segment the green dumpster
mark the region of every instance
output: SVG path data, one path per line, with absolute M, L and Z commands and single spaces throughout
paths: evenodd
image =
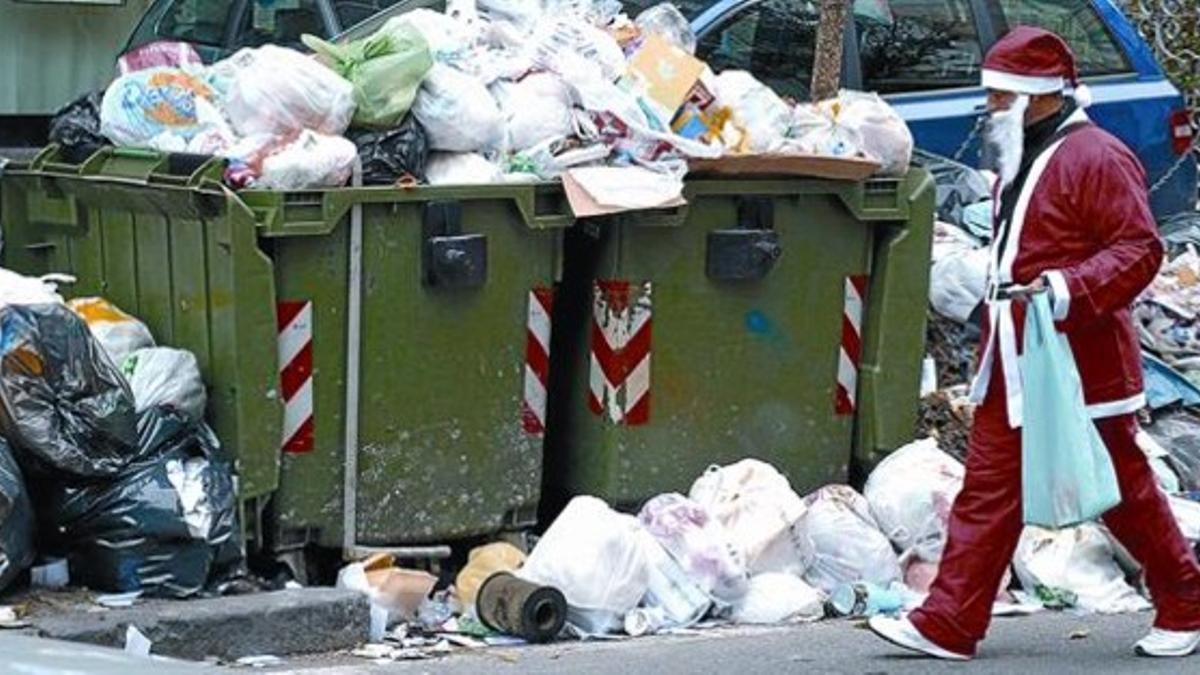
M 221 164 L 123 149 L 105 149 L 80 166 L 61 165 L 52 147 L 27 166 L 10 167 L 0 183 L 5 267 L 30 275 L 67 271 L 79 278 L 67 295 L 103 295 L 144 320 L 161 343 L 195 351 L 211 391 L 210 420 L 236 461 L 249 538 L 278 552 L 313 544 L 358 554 L 379 548 L 442 552 L 427 545 L 528 527 L 535 519 L 541 485 L 551 290 L 559 273 L 561 233 L 572 222 L 560 187 L 520 185 L 470 188 L 352 188 L 305 192 L 229 191 L 220 185 Z
M 777 466 L 800 492 L 831 482 L 844 482 L 885 452 L 910 440 L 916 418 L 924 340 L 934 199 L 933 183 L 924 170 L 914 170 L 903 179 L 844 182 L 818 180 L 690 180 L 685 189 L 688 207 L 580 222 L 568 237 L 566 270 L 555 320 L 555 365 L 546 466 L 548 507 L 572 495 L 591 494 L 628 507 L 664 491 L 686 491 L 706 467 L 754 456 Z

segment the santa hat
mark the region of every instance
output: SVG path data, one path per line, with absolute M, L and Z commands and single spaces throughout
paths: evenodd
M 1029 26 L 1019 26 L 1011 31 L 995 44 L 984 59 L 981 78 L 983 87 L 1020 94 L 1033 95 L 1062 92 L 1068 84 L 1074 89 L 1073 97 L 1082 108 L 1091 104 L 1090 90 L 1080 82 L 1074 56 L 1070 48 L 1062 38 L 1052 32 Z

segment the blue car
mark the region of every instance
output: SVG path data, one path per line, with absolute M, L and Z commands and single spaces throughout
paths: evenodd
M 1197 166 L 1191 149 L 1192 132 L 1181 94 L 1168 80 L 1132 24 L 1110 0 L 853 0 L 853 18 L 845 30 L 843 84 L 849 88 L 879 91 L 911 126 L 919 148 L 974 164 L 979 159 L 977 125 L 986 95 L 979 85 L 981 60 L 989 47 L 1011 27 L 1025 23 L 1044 27 L 1063 35 L 1075 51 L 1083 78 L 1094 91 L 1093 119 L 1127 143 L 1140 156 L 1154 189 L 1150 200 L 1159 218 L 1195 209 L 1197 198 Z M 444 0 L 293 0 L 271 3 L 252 0 L 155 0 L 128 43 L 128 49 L 158 39 L 181 39 L 195 43 L 206 61 L 216 60 L 241 47 L 270 43 L 298 46 L 300 34 L 364 36 L 393 15 L 419 7 L 444 9 Z M 820 0 L 676 0 L 699 37 L 698 54 L 716 70 L 746 69 L 784 95 L 808 100 Z M 662 0 L 624 0 L 630 16 Z

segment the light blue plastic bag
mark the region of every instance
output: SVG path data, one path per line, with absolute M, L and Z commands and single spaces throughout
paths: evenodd
M 1018 358 L 1023 391 L 1022 466 L 1023 510 L 1024 523 L 1054 529 L 1068 527 L 1096 519 L 1122 501 L 1112 459 L 1095 425 L 1086 411 L 1081 382 L 1067 338 L 1055 329 L 1048 294 L 1042 292 L 1034 297 L 1026 317 L 1023 354 Z

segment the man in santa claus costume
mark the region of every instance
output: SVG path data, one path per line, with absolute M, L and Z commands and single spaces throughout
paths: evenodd
M 989 624 L 993 603 L 1022 531 L 1021 437 L 1022 391 L 1018 362 L 1027 299 L 1034 293 L 1049 292 L 1058 329 L 1068 336 L 1080 375 L 1088 409 L 1112 457 L 1122 497 L 1121 503 L 1103 516 L 1103 522 L 1141 564 L 1156 611 L 1153 630 L 1134 649 L 1144 656 L 1188 656 L 1200 645 L 1200 569 L 1135 438 L 1138 428 L 1135 413 L 1145 406 L 1139 344 L 1128 307 L 1159 271 L 1164 252 L 1148 203 L 1145 174 L 1134 154 L 1118 140 L 1088 121 L 1086 88 L 1078 84 L 1074 56 L 1062 38 L 1046 30 L 1019 26 L 1000 40 L 984 59 L 981 84 L 988 90 L 988 140 L 995 147 L 998 179 L 987 309 L 979 370 L 971 389 L 977 403 L 963 487 L 949 517 L 947 541 L 937 576 L 923 605 L 904 618 L 876 617 L 869 622 L 873 632 L 895 644 L 934 657 L 964 661 L 972 657 Z M 1074 88 L 1073 97 L 1063 96 L 1068 84 Z

